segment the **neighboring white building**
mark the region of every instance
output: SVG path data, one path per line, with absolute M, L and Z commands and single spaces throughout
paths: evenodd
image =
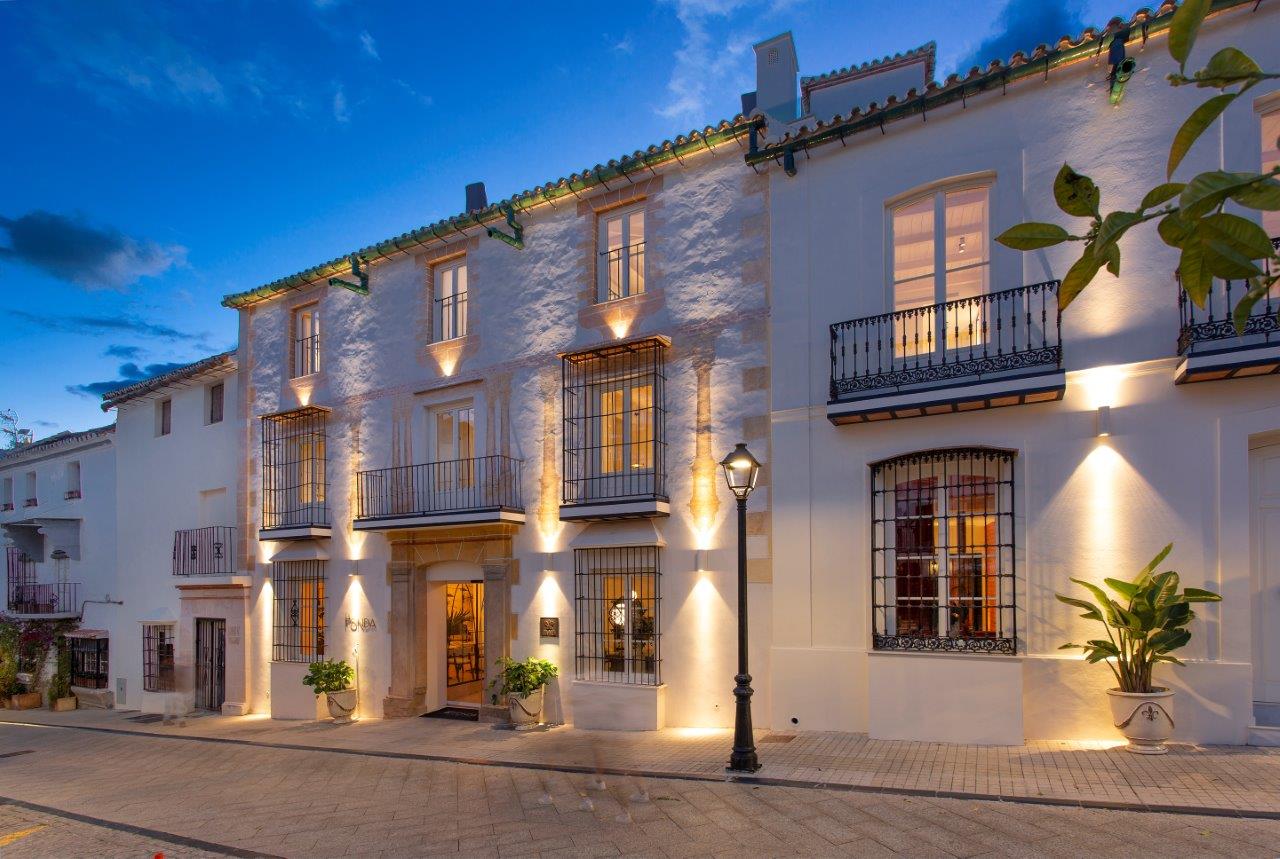
M 1279 298 L 1258 305 L 1246 338 L 1234 336 L 1221 290 L 1209 316 L 1183 301 L 1173 276 L 1179 259 L 1148 224 L 1122 240 L 1122 276 L 1103 274 L 1058 320 L 1056 284 L 1080 251 L 1078 243 L 1025 254 L 1005 249 L 991 238 L 1022 221 L 1070 222 L 1053 204 L 1052 179 L 1064 161 L 1099 182 L 1105 210 L 1136 207 L 1145 190 L 1164 182 L 1165 154 L 1178 127 L 1207 91 L 1168 86 L 1167 3 L 1154 18 L 1140 12 L 1130 24 L 1128 50 L 1139 66 L 1117 107 L 1109 103 L 1107 38 L 1116 27 L 934 85 L 919 51 L 883 62 L 895 76 L 877 92 L 874 65 L 803 79 L 804 101 L 825 112 L 794 118 L 797 67 L 789 34 L 759 45 L 760 90 L 775 94 L 749 161 L 769 176 L 772 313 L 773 554 L 787 560 L 774 573 L 769 724 L 815 730 L 868 731 L 873 737 L 1016 744 L 1027 738 L 1115 738 L 1103 692 L 1113 677 L 1058 646 L 1097 635 L 1053 594 L 1080 590 L 1068 578 L 1132 577 L 1167 542 L 1185 583 L 1220 592 L 1224 602 L 1199 608 L 1184 666 L 1161 670 L 1160 679 L 1178 690 L 1176 739 L 1197 742 L 1275 742 L 1280 724 L 1280 518 L 1280 363 Z M 1255 170 L 1277 162 L 1280 96 L 1273 81 L 1239 99 L 1193 149 L 1180 175 L 1214 169 Z M 1239 46 L 1266 68 L 1280 67 L 1280 10 L 1243 2 L 1211 16 L 1196 43 L 1193 69 L 1224 45 Z
M 156 713 L 184 712 L 193 708 L 236 714 L 248 713 L 248 679 L 251 667 L 245 663 L 243 643 L 251 631 L 248 622 L 249 574 L 234 564 L 243 554 L 236 506 L 244 488 L 237 482 L 243 468 L 245 435 L 234 352 L 215 355 L 104 395 L 103 410 L 116 409 L 115 455 L 117 477 L 115 515 L 118 534 L 115 567 L 122 572 L 117 590 L 126 607 L 111 630 L 112 666 L 117 707 Z
M 72 636 L 73 665 L 72 682 L 82 700 L 110 706 L 111 694 L 107 632 L 122 615 L 116 580 L 116 500 L 115 429 L 114 425 L 77 432 L 65 432 L 0 453 L 0 526 L 6 565 L 6 615 L 18 620 L 78 620 L 81 630 Z
M 250 706 L 278 717 L 312 717 L 315 699 L 300 682 L 308 663 L 322 655 L 359 663 L 361 710 L 371 715 L 409 716 L 456 704 L 500 715 L 487 688 L 498 656 L 545 656 L 560 666 L 545 714 L 586 727 L 724 726 L 732 723 L 736 593 L 733 503 L 716 463 L 741 440 L 768 462 L 767 211 L 764 180 L 742 164 L 748 127 L 741 119 L 698 131 L 489 206 L 469 188 L 467 212 L 354 254 L 321 266 L 223 301 L 241 311 L 240 363 L 251 429 L 248 516 L 239 525 L 262 540 L 243 563 L 255 571 L 249 660 L 271 670 L 253 675 Z M 751 505 L 751 599 L 760 710 L 767 713 L 770 565 L 767 473 Z

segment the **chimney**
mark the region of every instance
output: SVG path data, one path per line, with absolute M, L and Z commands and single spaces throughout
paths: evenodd
M 757 103 L 757 93 L 753 91 L 741 94 L 741 115 L 748 116 L 756 109 Z
M 792 36 L 789 31 L 754 45 L 756 57 L 756 105 L 771 119 L 785 123 L 797 119 L 797 86 L 798 64 Z
M 474 212 L 487 208 L 488 204 L 485 186 L 483 182 L 476 182 L 467 185 L 465 189 L 466 207 L 466 212 Z

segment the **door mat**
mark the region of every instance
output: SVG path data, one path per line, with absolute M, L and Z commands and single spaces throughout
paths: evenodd
M 452 706 L 447 706 L 439 710 L 424 714 L 422 718 L 436 718 L 453 720 L 478 722 L 479 713 L 478 709 Z

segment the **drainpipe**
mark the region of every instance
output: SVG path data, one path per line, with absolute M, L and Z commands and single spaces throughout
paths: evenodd
M 105 598 L 101 600 L 86 599 L 82 601 L 78 616 L 82 621 L 84 614 L 84 607 L 88 604 L 119 605 L 125 604 L 122 600 L 112 600 L 109 593 Z

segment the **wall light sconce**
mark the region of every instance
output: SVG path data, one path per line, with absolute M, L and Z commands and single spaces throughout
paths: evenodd
M 695 549 L 695 571 L 701 572 L 708 570 L 709 550 L 705 549 Z
M 1107 405 L 1102 405 L 1097 408 L 1096 413 L 1096 429 L 1095 436 L 1101 438 L 1108 437 L 1112 434 L 1111 413 L 1111 406 Z
M 551 552 L 542 552 L 542 569 L 545 571 L 553 571 L 555 562 L 555 553 Z
M 351 572 L 349 574 L 350 577 L 358 577 L 362 576 L 359 566 L 359 559 L 353 559 L 352 565 L 353 564 Z

